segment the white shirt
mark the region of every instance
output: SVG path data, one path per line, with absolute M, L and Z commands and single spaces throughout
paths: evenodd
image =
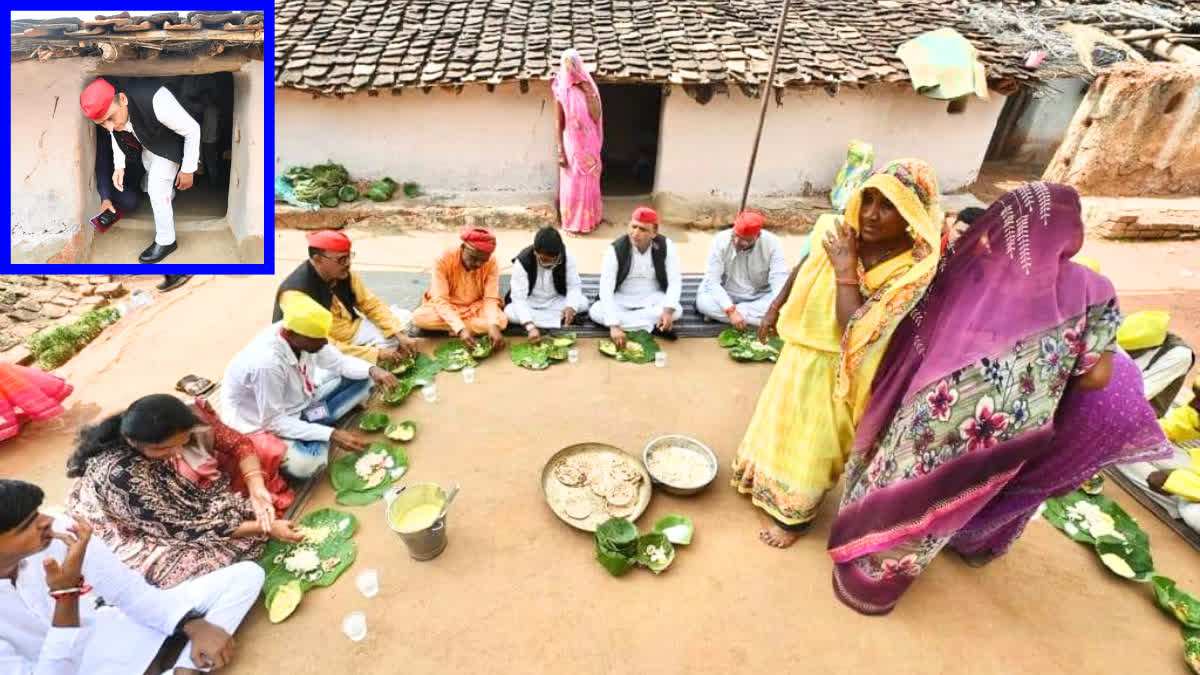
M 305 421 L 300 415 L 315 402 L 315 393 L 325 374 L 332 373 L 348 379 L 367 379 L 372 364 L 364 360 L 346 355 L 329 343 L 316 353 L 302 352 L 298 358 L 280 334 L 282 323 L 275 323 L 257 335 L 228 365 L 222 384 L 222 421 L 244 434 L 268 430 L 283 438 L 302 440 L 328 441 L 333 431 L 332 427 Z
M 98 597 L 137 623 L 161 632 L 164 639 L 173 632 L 177 624 L 193 606 L 178 593 L 169 593 L 151 586 L 138 574 L 119 561 L 97 536 L 89 541 L 83 564 L 83 577 L 95 590 L 79 599 L 80 627 L 53 627 L 54 602 L 46 584 L 43 560 L 49 556 L 61 562 L 66 554 L 66 544 L 55 539 L 46 550 L 25 559 L 19 564 L 16 583 L 0 579 L 0 673 L 7 675 L 76 675 L 97 616 L 95 602 Z M 126 645 L 125 650 L 140 648 L 149 652 L 147 664 L 161 644 L 147 645 Z M 65 532 L 67 523 L 60 519 L 53 525 L 56 531 Z M 116 611 L 106 608 L 102 612 Z
M 659 287 L 653 264 L 651 245 L 644 253 L 631 244 L 631 265 L 627 276 L 619 289 L 615 288 L 618 265 L 615 248 L 610 245 L 605 250 L 599 288 L 599 301 L 610 326 L 620 325 L 620 312 L 624 309 L 638 309 L 661 303 L 663 308 L 674 308 L 677 319 L 682 310 L 680 299 L 682 288 L 682 278 L 678 256 L 673 241 L 666 238 L 666 255 L 665 264 L 668 281 L 668 287 L 665 293 Z
M 723 311 L 735 305 L 737 301 L 753 301 L 769 293 L 774 298 L 780 293 L 791 271 L 787 266 L 781 242 L 773 233 L 764 231 L 749 251 L 739 251 L 732 241 L 732 228 L 723 230 L 713 237 L 702 286 L 717 302 Z
M 524 266 L 518 263 L 512 267 L 510 294 L 511 304 L 522 326 L 535 321 L 531 309 L 546 309 L 562 302 L 563 296 L 559 295 L 553 280 L 554 268 L 548 269 L 536 264 L 537 278 L 531 291 L 527 274 Z M 567 306 L 576 307 L 583 306 L 586 302 L 582 292 L 582 283 L 573 257 L 568 251 L 565 256 L 567 293 L 565 298 Z
M 159 122 L 184 138 L 184 147 L 180 172 L 185 173 L 195 173 L 198 163 L 201 132 L 199 123 L 191 117 L 174 96 L 166 87 L 160 87 L 153 96 L 152 103 L 153 111 Z M 113 151 L 114 170 L 125 169 L 125 156 L 117 140 L 115 131 L 111 136 Z M 150 162 L 145 155 L 156 156 L 143 144 L 143 164 L 149 166 Z M 131 120 L 127 120 L 123 131 L 129 131 L 138 137 Z

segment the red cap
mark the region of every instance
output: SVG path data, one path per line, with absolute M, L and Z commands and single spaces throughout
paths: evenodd
M 106 115 L 115 97 L 115 89 L 108 81 L 102 78 L 98 78 L 88 85 L 80 95 L 80 105 L 85 115 L 90 119 L 97 122 L 101 121 Z
M 489 253 L 493 252 L 496 246 L 496 238 L 488 229 L 484 228 L 467 226 L 463 228 L 460 234 L 460 239 L 473 248 L 483 253 Z
M 764 217 L 759 213 L 752 211 L 744 211 L 737 216 L 733 229 L 738 236 L 745 237 L 754 237 L 760 234 L 765 221 Z
M 333 230 L 320 230 L 306 234 L 306 238 L 310 247 L 336 252 L 349 252 L 351 249 L 351 241 L 348 236 L 339 231 Z
M 633 212 L 632 219 L 640 223 L 653 224 L 659 224 L 659 219 L 658 215 L 654 209 L 647 207 L 637 207 Z

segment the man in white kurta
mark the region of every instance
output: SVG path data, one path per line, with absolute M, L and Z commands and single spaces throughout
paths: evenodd
M 354 431 L 334 428 L 336 422 L 368 398 L 373 381 L 386 387 L 396 386 L 396 379 L 392 374 L 361 359 L 347 355 L 327 342 L 333 315 L 305 294 L 296 294 L 284 301 L 282 322 L 273 324 L 256 336 L 251 343 L 234 357 L 224 375 L 221 390 L 223 421 L 236 430 L 249 434 L 266 431 L 276 434 L 288 447 L 280 467 L 291 476 L 302 479 L 310 477 L 328 464 L 331 440 L 354 450 L 364 450 L 368 443 L 366 436 Z
M 618 238 L 605 251 L 600 281 L 599 300 L 593 304 L 589 313 L 594 322 L 610 328 L 610 333 L 619 346 L 624 343 L 624 330 L 651 330 L 668 339 L 675 339 L 673 326 L 681 311 L 682 276 L 677 252 L 672 240 L 658 233 L 658 214 L 648 207 L 640 207 L 634 211 L 628 234 Z
M 121 563 L 99 538 L 91 539 L 88 525 L 37 513 L 43 495 L 39 487 L 20 481 L 0 479 L 0 493 L 3 497 L 0 532 L 0 673 L 11 675 L 142 675 L 155 658 L 166 639 L 180 632 L 189 640 L 171 667 L 206 670 L 213 646 L 233 648 L 231 637 L 258 596 L 264 580 L 264 571 L 253 561 L 240 562 L 165 590 L 150 586 L 141 575 Z M 55 587 L 68 574 L 79 580 L 70 590 Z M 32 505 L 33 510 L 14 524 L 20 515 L 12 511 Z M 82 556 L 82 561 L 69 562 L 67 555 Z M 102 598 L 104 607 L 97 609 L 97 601 Z
M 572 324 L 578 314 L 586 312 L 591 304 L 582 292 L 582 282 L 573 256 L 567 251 L 557 230 L 552 227 L 543 227 L 536 233 L 534 243 L 513 259 L 509 298 L 505 309 L 510 325 L 522 325 L 532 341 L 540 338 L 540 329 L 557 329 Z
M 780 240 L 772 233 L 763 230 L 764 219 L 761 214 L 745 211 L 738 216 L 733 226 L 716 234 L 711 245 L 704 277 L 697 294 L 696 308 L 700 314 L 713 320 L 731 324 L 739 330 L 760 325 L 771 303 L 781 291 L 790 273 Z

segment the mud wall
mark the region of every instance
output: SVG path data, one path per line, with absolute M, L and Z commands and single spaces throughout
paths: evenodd
M 1085 195 L 1106 196 L 1192 196 L 1200 194 L 1200 104 L 1200 69 L 1176 64 L 1119 64 L 1098 77 L 1076 113 L 1066 137 L 1044 174 L 1046 180 L 1068 183 Z

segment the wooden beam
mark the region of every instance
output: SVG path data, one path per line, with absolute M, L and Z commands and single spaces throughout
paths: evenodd
M 250 43 L 260 43 L 264 41 L 264 31 L 254 31 L 233 32 L 225 31 L 195 31 L 191 32 L 181 31 L 152 30 L 135 33 L 125 34 L 116 33 L 93 37 L 95 42 L 132 43 L 152 40 L 166 42 L 192 42 L 215 41 Z M 73 43 L 81 39 L 60 36 L 55 38 L 23 38 L 32 42 L 56 45 L 60 43 Z M 24 36 L 14 36 L 13 43 L 21 40 Z
M 1149 40 L 1136 40 L 1132 41 L 1133 46 L 1149 51 L 1162 58 L 1179 63 L 1190 64 L 1200 64 L 1200 51 L 1184 44 L 1173 43 L 1163 39 Z M 1112 33 L 1123 40 L 1133 31 L 1116 30 Z

